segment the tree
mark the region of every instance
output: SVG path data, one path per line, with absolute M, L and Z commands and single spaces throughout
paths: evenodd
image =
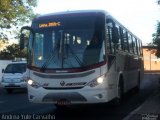
M 155 55 L 158 57 L 160 57 L 160 22 L 157 23 L 157 28 L 156 33 L 154 33 L 152 34 L 153 40 L 153 45 L 156 45 L 157 47 L 156 46 L 157 50 L 155 51 Z M 160 0 L 157 0 L 157 4 L 160 5 Z
M 26 49 L 22 50 L 20 50 L 20 48 L 19 44 L 11 44 L 13 45 L 9 45 L 4 49 L 0 52 L 0 59 L 11 60 L 13 60 L 15 58 L 27 58 L 27 50 Z
M 4 48 L 7 44 L 8 43 L 2 40 L 0 40 L 0 51 L 4 49 Z
M 151 36 L 153 36 L 153 44 L 157 46 L 156 56 L 159 57 L 160 57 L 160 22 L 158 22 L 157 27 L 156 33 L 155 33 Z
M 12 28 L 12 29 L 14 28 L 15 29 L 19 29 L 19 27 L 26 23 L 29 23 L 32 18 L 34 17 L 33 8 L 34 7 L 37 5 L 37 0 L 0 0 L 0 39 L 6 40 L 8 39 L 7 35 L 9 34 L 13 34 L 12 31 L 8 31 Z

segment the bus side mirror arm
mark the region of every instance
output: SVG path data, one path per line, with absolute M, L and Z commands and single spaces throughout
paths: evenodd
M 24 49 L 25 45 L 25 33 L 24 35 L 23 30 L 28 30 L 33 33 L 34 32 L 32 28 L 28 26 L 25 26 L 21 28 L 20 33 L 21 33 L 20 38 L 20 50 Z
M 21 28 L 20 32 L 21 32 L 22 34 L 23 30 L 28 30 L 32 32 L 34 32 L 32 28 L 28 26 L 25 26 Z
M 25 39 L 25 35 L 22 33 L 21 32 L 20 39 L 20 50 L 24 49 Z

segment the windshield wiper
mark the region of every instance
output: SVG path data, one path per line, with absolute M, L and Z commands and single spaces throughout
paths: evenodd
M 55 58 L 56 54 L 55 55 L 57 48 L 56 44 L 55 47 L 53 51 L 52 53 L 51 51 L 51 54 L 48 58 L 44 63 L 40 69 L 42 71 L 44 71 L 47 67 L 51 61 L 52 60 Z
M 79 58 L 74 52 L 71 47 L 67 44 L 66 44 L 69 49 L 71 52 L 71 53 L 80 66 L 81 67 L 83 67 L 84 66 L 80 59 Z

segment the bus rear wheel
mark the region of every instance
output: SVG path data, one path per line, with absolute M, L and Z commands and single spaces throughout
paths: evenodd
M 138 75 L 138 83 L 136 87 L 134 88 L 136 93 L 139 93 L 140 89 L 140 72 Z

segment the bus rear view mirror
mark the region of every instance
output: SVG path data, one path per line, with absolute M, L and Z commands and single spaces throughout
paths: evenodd
M 113 27 L 112 30 L 112 42 L 115 44 L 117 44 L 119 40 L 119 35 L 118 28 L 117 27 Z
M 22 33 L 20 36 L 20 50 L 24 49 L 25 37 L 26 36 Z
M 20 33 L 21 33 L 20 38 L 20 50 L 25 49 L 23 48 L 27 45 L 28 47 L 27 43 L 29 42 L 26 40 L 29 40 L 29 36 L 27 36 L 31 33 L 29 33 L 30 31 L 33 35 L 34 34 L 34 30 L 30 27 L 28 26 L 24 26 L 23 28 L 22 26 Z M 24 33 L 22 32 L 25 31 Z M 28 30 L 29 32 L 27 32 Z

